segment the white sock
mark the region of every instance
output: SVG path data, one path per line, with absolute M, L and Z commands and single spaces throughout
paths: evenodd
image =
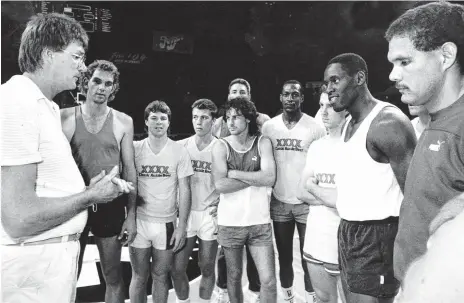
M 209 303 L 212 301 L 209 299 L 205 299 L 199 298 L 198 301 L 200 303 Z
M 286 288 L 282 287 L 282 291 L 284 296 L 284 299 L 290 299 L 294 297 L 293 291 L 292 287 Z
M 176 297 L 176 303 L 190 303 L 190 299 L 188 298 L 184 300 L 181 300 Z
M 305 295 L 306 303 L 312 303 L 316 302 L 316 299 L 315 292 L 311 292 L 305 291 Z

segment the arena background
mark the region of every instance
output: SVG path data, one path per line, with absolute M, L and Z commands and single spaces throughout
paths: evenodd
M 2 1 L 1 83 L 19 72 L 17 60 L 20 37 L 27 21 L 33 14 L 49 12 L 65 13 L 79 20 L 88 31 L 90 40 L 86 64 L 98 59 L 111 60 L 120 68 L 121 88 L 111 106 L 130 115 L 133 119 L 137 139 L 144 136 L 143 109 L 152 100 L 165 100 L 172 109 L 171 138 L 180 139 L 192 133 L 190 118 L 190 106 L 197 98 L 209 98 L 219 105 L 225 102 L 229 82 L 236 77 L 246 78 L 251 84 L 252 97 L 259 111 L 274 116 L 280 108 L 279 95 L 284 80 L 295 79 L 305 84 L 304 112 L 314 116 L 318 108 L 317 95 L 327 61 L 335 55 L 345 52 L 356 52 L 366 59 L 369 70 L 369 87 L 376 97 L 392 102 L 407 112 L 406 108 L 399 100 L 399 94 L 388 79 L 390 65 L 386 59 L 388 45 L 383 36 L 389 23 L 407 9 L 420 4 L 416 1 L 387 2 L 383 1 L 355 2 L 175 2 L 124 2 Z M 82 303 L 104 301 L 104 286 L 95 245 L 89 245 L 86 250 L 83 273 L 79 281 L 78 298 Z M 303 290 L 297 238 L 294 245 L 295 284 L 298 302 L 302 302 Z M 82 100 L 77 91 L 67 91 L 56 96 L 55 101 L 62 107 L 73 106 L 77 99 Z M 194 251 L 188 269 L 189 278 L 193 281 L 198 277 L 197 252 Z M 128 288 L 131 275 L 127 249 L 123 250 L 124 282 Z M 199 291 L 192 286 L 192 292 Z

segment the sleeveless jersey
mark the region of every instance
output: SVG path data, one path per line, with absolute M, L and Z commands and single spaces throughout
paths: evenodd
M 249 187 L 232 193 L 220 194 L 220 202 L 218 208 L 218 224 L 224 226 L 247 226 L 270 223 L 270 216 L 268 192 L 268 187 L 249 186 Z M 245 151 L 237 151 L 224 139 L 220 139 L 221 143 L 226 145 L 227 151 L 227 166 L 229 170 L 236 170 L 252 172 L 253 171 L 259 171 L 261 158 L 259 148 L 259 142 L 262 137 L 255 138 L 251 147 Z
M 346 143 L 344 140 L 351 116 L 347 118 L 341 137 L 341 143 L 338 148 L 337 189 L 338 193 L 337 204 L 337 209 L 341 218 L 354 221 L 381 220 L 391 216 L 398 216 L 403 195 L 392 169 L 390 163 L 380 163 L 372 159 L 367 150 L 366 145 L 367 136 L 371 123 L 382 109 L 388 106 L 394 106 L 389 103 L 379 101 L 363 121 L 352 137 Z
M 72 150 L 73 156 L 85 181 L 86 185 L 89 185 L 90 180 L 104 169 L 108 174 L 113 167 L 120 164 L 120 152 L 119 145 L 113 131 L 113 111 L 111 108 L 104 123 L 100 131 L 95 134 L 88 131 L 85 125 L 82 117 L 81 106 L 77 106 L 75 109 L 75 116 L 76 126 L 74 134 L 70 142 Z

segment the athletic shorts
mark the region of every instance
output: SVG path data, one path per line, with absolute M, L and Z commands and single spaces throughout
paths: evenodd
M 270 204 L 270 215 L 272 220 L 278 222 L 284 222 L 295 221 L 299 223 L 306 224 L 309 211 L 309 205 L 304 203 L 298 204 L 291 204 L 282 202 L 276 199 L 272 194 Z
M 136 248 L 148 248 L 152 247 L 158 250 L 169 250 L 173 248 L 173 245 L 169 245 L 175 228 L 175 222 L 161 223 L 156 223 L 144 220 L 136 219 L 137 229 L 137 234 L 134 241 L 129 245 Z
M 126 203 L 127 199 L 127 195 L 122 195 L 111 202 L 104 204 L 96 204 L 89 208 L 89 215 L 87 224 L 90 228 L 93 235 L 104 238 L 111 237 L 115 236 L 120 234 L 122 227 L 126 217 L 125 210 Z
M 74 303 L 76 294 L 77 274 L 77 265 L 79 253 L 79 241 L 70 241 L 68 242 L 38 245 L 18 246 L 8 246 L 6 245 L 1 247 L 1 294 L 3 303 L 15 303 L 19 302 L 24 303 L 40 302 L 55 303 Z
M 191 210 L 187 225 L 187 238 L 196 236 L 202 240 L 207 241 L 217 240 L 217 229 L 218 231 L 217 222 L 217 218 L 213 217 L 210 213 L 211 209 L 207 208 L 206 210 L 201 211 L 197 211 Z
M 263 224 L 247 226 L 218 226 L 218 242 L 221 246 L 229 248 L 241 248 L 245 245 L 252 246 L 264 246 L 273 245 L 272 238 L 272 228 L 270 223 L 266 223 L 268 224 Z
M 305 253 L 303 253 L 303 258 L 309 263 L 315 264 L 323 266 L 326 272 L 333 276 L 336 276 L 340 275 L 340 268 L 338 264 L 336 264 L 324 262 L 313 257 L 309 254 Z
M 341 270 L 341 280 L 351 292 L 363 294 L 379 298 L 393 298 L 397 293 L 400 285 L 399 281 L 395 279 L 393 272 L 393 249 L 398 227 L 398 217 L 390 217 L 384 220 L 364 221 L 353 221 L 341 220 L 338 233 L 339 250 L 339 262 Z

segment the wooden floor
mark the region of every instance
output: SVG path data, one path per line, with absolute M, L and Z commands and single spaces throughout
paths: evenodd
M 101 282 L 102 278 L 97 265 L 99 258 L 97 249 L 95 245 L 88 245 L 85 252 L 82 272 L 78 282 L 78 302 L 101 302 L 104 298 L 104 287 Z M 295 231 L 293 245 L 294 253 L 293 251 L 294 259 L 293 265 L 294 271 L 294 281 L 295 303 L 304 303 L 304 292 L 303 271 L 301 265 L 299 249 L 299 240 Z M 188 274 L 191 280 L 190 285 L 190 298 L 192 303 L 198 302 L 199 296 L 199 283 L 201 278 L 198 274 L 196 252 L 195 250 L 189 265 Z M 122 254 L 122 261 L 125 274 L 127 275 L 128 267 L 130 272 L 128 249 L 124 246 Z M 280 288 L 278 258 L 276 249 L 275 248 L 276 258 L 276 269 L 278 289 L 278 302 L 284 302 L 282 296 Z M 245 273 L 243 279 L 244 298 L 246 303 L 250 302 L 248 295 L 248 281 Z M 176 298 L 173 288 L 169 293 L 169 298 L 168 302 L 175 302 Z M 148 302 L 151 302 L 151 296 L 148 296 Z M 124 278 L 127 285 L 127 277 Z M 125 302 L 130 302 L 128 298 Z M 246 258 L 243 258 L 245 263 Z

